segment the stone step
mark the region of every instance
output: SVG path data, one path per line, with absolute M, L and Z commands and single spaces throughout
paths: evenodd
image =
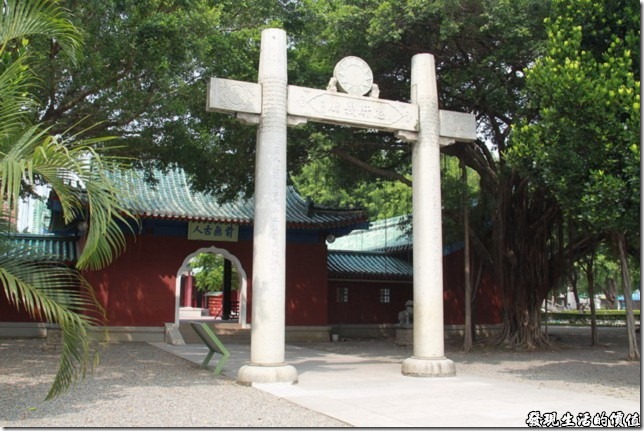
M 250 328 L 243 329 L 239 323 L 207 322 L 202 322 L 207 324 L 213 332 L 224 344 L 228 341 L 250 341 Z M 199 344 L 203 343 L 197 334 L 191 326 L 189 321 L 180 321 L 179 330 L 186 344 Z M 194 321 L 202 323 L 200 322 L 202 321 L 196 320 Z
M 191 307 L 180 307 L 179 312 L 179 318 L 183 320 L 184 319 L 188 320 L 189 319 L 198 318 L 209 315 L 208 309 Z

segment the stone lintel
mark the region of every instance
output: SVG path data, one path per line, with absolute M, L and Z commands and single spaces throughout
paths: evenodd
M 260 115 L 258 114 L 252 114 L 241 112 L 237 112 L 236 117 L 237 119 L 244 124 L 253 125 L 258 125 L 260 122 Z
M 400 130 L 413 132 L 417 131 L 418 119 L 418 109 L 416 105 L 412 104 L 368 97 L 295 86 L 289 85 L 288 90 L 288 113 L 292 116 L 304 117 L 311 121 L 396 132 Z
M 340 93 L 295 86 L 288 86 L 288 118 L 289 126 L 296 126 L 311 121 L 375 129 L 394 132 L 402 141 L 415 142 L 418 138 L 418 106 L 414 104 Z M 247 124 L 258 124 L 262 101 L 262 85 L 255 83 L 218 78 L 211 78 L 208 86 L 207 111 L 229 113 L 235 114 L 239 120 Z M 441 146 L 449 145 L 455 142 L 471 142 L 476 140 L 476 122 L 474 114 L 439 110 Z
M 411 143 L 416 142 L 418 139 L 418 132 L 413 132 L 400 130 L 393 133 L 396 137 L 404 142 Z
M 210 112 L 238 113 L 255 114 L 260 114 L 262 107 L 262 87 L 259 83 L 255 83 L 240 81 L 218 78 L 211 78 L 208 84 L 206 110 Z
M 447 141 L 445 142 L 453 143 L 454 141 L 463 142 L 472 142 L 477 139 L 476 128 L 476 119 L 474 114 L 451 111 L 439 110 L 440 138 L 448 138 L 451 142 Z
M 288 126 L 296 127 L 307 123 L 308 119 L 305 117 L 289 115 L 287 117 L 287 122 Z
M 445 147 L 453 144 L 457 141 L 456 140 L 452 138 L 446 138 L 441 136 L 439 140 L 439 144 L 441 147 Z

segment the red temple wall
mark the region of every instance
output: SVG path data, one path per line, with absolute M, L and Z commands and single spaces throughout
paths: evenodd
M 405 302 L 409 299 L 413 299 L 413 282 L 403 283 L 380 282 L 356 280 L 348 280 L 344 281 L 330 280 L 329 285 L 328 299 L 329 303 L 329 323 L 334 324 L 360 324 L 383 323 L 398 323 L 397 314 L 405 308 Z M 443 305 L 444 321 L 446 325 L 457 324 L 461 326 L 464 322 L 464 284 L 463 251 L 461 250 L 443 257 L 443 280 L 444 288 L 443 297 L 444 301 Z M 488 275 L 483 275 L 477 294 L 473 313 L 476 324 L 497 324 L 502 322 L 502 303 L 500 294 Z M 337 288 L 347 287 L 349 291 L 349 301 L 345 303 L 338 303 L 336 297 Z M 380 288 L 390 288 L 391 300 L 390 304 L 383 304 L 379 302 Z
M 252 246 L 250 242 L 234 242 L 217 243 L 189 240 L 177 237 L 145 236 L 137 236 L 136 241 L 128 241 L 126 251 L 105 269 L 84 274 L 95 289 L 97 297 L 106 309 L 107 319 L 106 326 L 162 326 L 167 322 L 175 322 L 175 298 L 176 276 L 186 257 L 202 248 L 214 246 L 226 250 L 239 259 L 244 270 L 248 271 L 252 260 Z
M 405 302 L 413 298 L 413 287 L 411 282 L 402 283 L 365 281 L 359 280 L 330 280 L 329 284 L 328 299 L 330 305 L 329 310 L 329 323 L 334 324 L 365 324 L 398 323 L 397 313 L 405 308 Z M 348 288 L 348 302 L 342 303 L 337 302 L 337 292 L 338 288 Z M 380 303 L 380 289 L 390 289 L 390 303 Z
M 188 240 L 174 237 L 141 236 L 134 242 L 129 242 L 125 253 L 109 266 L 103 270 L 85 274 L 94 287 L 98 298 L 106 310 L 108 326 L 159 326 L 175 320 L 175 297 L 176 275 L 186 257 L 201 248 L 214 246 L 228 251 L 238 259 L 247 277 L 247 321 L 252 323 L 252 242 L 248 241 L 217 243 Z M 286 325 L 326 325 L 326 252 L 324 244 L 287 244 L 286 253 L 288 273 L 286 277 Z
M 213 246 L 226 250 L 237 258 L 247 276 L 247 322 L 252 322 L 252 241 L 226 242 L 218 243 L 188 240 L 180 237 L 143 235 L 128 241 L 126 251 L 105 269 L 84 274 L 95 288 L 97 297 L 106 310 L 108 326 L 159 326 L 175 320 L 175 299 L 176 275 L 186 257 L 200 249 Z M 349 281 L 328 281 L 325 244 L 321 243 L 288 243 L 286 250 L 286 325 L 304 325 L 397 323 L 397 313 L 404 309 L 405 302 L 413 297 L 412 283 Z M 464 320 L 464 302 L 463 254 L 462 250 L 444 257 L 444 318 L 446 324 L 462 324 Z M 483 275 L 477 295 L 474 313 L 475 323 L 499 323 L 503 320 L 501 296 L 489 276 Z M 23 312 L 17 312 L 4 295 L 0 293 L 0 322 L 28 322 L 33 320 Z M 335 302 L 337 287 L 349 287 L 349 302 L 345 304 Z M 379 303 L 380 288 L 390 288 L 390 303 Z

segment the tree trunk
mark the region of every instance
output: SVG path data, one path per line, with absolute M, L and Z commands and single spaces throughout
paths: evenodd
M 624 233 L 619 232 L 614 235 L 616 245 L 617 245 L 621 268 L 623 287 L 626 309 L 626 318 L 628 338 L 628 346 L 629 344 L 627 360 L 639 360 L 640 356 L 635 330 L 635 323 L 633 311 L 632 290 L 631 281 L 627 263 L 626 242 Z
M 507 166 L 503 158 L 496 159 L 485 145 L 455 144 L 443 150 L 460 158 L 480 175 L 481 197 L 480 204 L 483 209 L 489 204 L 494 206 L 491 223 L 486 220 L 470 237 L 478 255 L 493 272 L 493 276 L 503 301 L 503 327 L 498 342 L 520 348 L 532 348 L 549 346 L 547 338 L 541 329 L 541 305 L 551 289 L 563 275 L 564 261 L 561 244 L 563 240 L 561 225 L 562 215 L 556 201 L 546 190 L 536 187 L 518 173 Z M 502 145 L 506 137 L 499 134 L 497 144 Z
M 472 349 L 473 342 L 472 307 L 472 294 L 471 271 L 470 252 L 469 229 L 469 214 L 467 194 L 467 169 L 463 161 L 461 161 L 462 177 L 463 183 L 465 187 L 464 191 L 463 206 L 464 243 L 464 289 L 465 287 L 464 299 L 465 305 L 463 351 L 467 352 Z
M 503 221 L 500 225 L 502 232 L 496 232 L 499 261 L 494 263 L 497 270 L 497 280 L 501 280 L 504 304 L 504 319 L 500 342 L 514 348 L 531 349 L 549 347 L 550 343 L 541 328 L 541 306 L 552 286 L 556 284 L 556 274 L 560 274 L 559 270 L 553 271 L 550 251 L 558 239 L 556 225 L 558 212 L 548 210 L 552 204 L 544 192 L 534 191 L 528 186 L 527 182 L 517 177 L 509 180 L 497 197 L 498 207 L 497 221 Z
M 541 328 L 541 311 L 539 306 L 530 305 L 525 302 L 515 302 L 510 311 L 506 312 L 501 339 L 502 343 L 511 347 L 515 347 L 524 348 L 530 350 L 546 347 L 550 345 Z
M 471 298 L 472 308 L 471 310 L 472 314 L 472 337 L 475 342 L 477 335 L 475 330 L 476 326 L 476 312 L 475 305 L 476 303 L 478 290 L 480 286 L 484 268 L 483 262 L 479 262 L 479 264 L 476 277 L 473 280 L 471 292 L 472 292 Z
M 617 309 L 617 288 L 615 279 L 611 277 L 607 277 L 605 282 L 604 293 L 606 297 L 607 307 L 609 309 Z
M 588 289 L 589 301 L 591 317 L 591 346 L 595 346 L 599 344 L 598 339 L 596 316 L 596 311 L 594 298 L 595 294 L 594 263 L 594 253 L 587 259 L 586 272 L 587 279 L 588 285 Z
M 574 224 L 573 220 L 569 218 L 568 223 L 568 262 L 567 264 L 569 268 L 568 275 L 569 280 L 572 288 L 573 295 L 575 302 L 575 309 L 579 311 L 581 309 L 580 304 L 578 291 L 577 286 L 577 271 L 574 265 L 575 260 L 573 247 L 572 243 L 573 243 L 572 239 L 575 235 L 574 234 Z M 568 292 L 566 292 L 566 308 L 568 305 L 567 301 L 568 299 Z
M 577 282 L 577 274 L 575 269 L 574 268 L 569 272 L 571 273 L 570 277 L 570 281 L 575 302 L 575 309 L 580 311 L 581 307 L 581 306 L 579 298 Z

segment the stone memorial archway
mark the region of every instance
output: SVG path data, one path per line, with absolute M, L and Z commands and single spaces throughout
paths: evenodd
M 253 255 L 251 350 L 250 363 L 241 367 L 236 380 L 242 384 L 297 381 L 297 370 L 285 362 L 285 323 L 286 153 L 287 127 L 313 121 L 389 131 L 412 145 L 414 274 L 413 297 L 414 306 L 413 355 L 403 361 L 401 373 L 412 376 L 450 376 L 455 374 L 454 363 L 444 356 L 444 342 L 440 160 L 439 155 L 440 147 L 459 141 L 469 142 L 476 139 L 476 121 L 472 114 L 439 110 L 434 59 L 431 54 L 417 54 L 412 59 L 411 84 L 411 103 L 379 99 L 371 70 L 365 61 L 357 57 L 346 57 L 338 63 L 326 90 L 289 86 L 287 81 L 287 54 L 286 33 L 280 29 L 267 29 L 262 32 L 258 82 L 254 83 L 212 78 L 208 90 L 207 110 L 235 114 L 241 121 L 258 125 Z

